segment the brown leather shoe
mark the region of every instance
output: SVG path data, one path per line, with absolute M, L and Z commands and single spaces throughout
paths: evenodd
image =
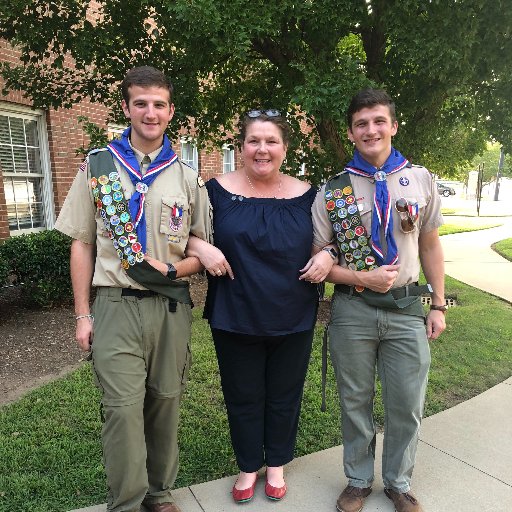
M 181 512 L 181 509 L 174 503 L 154 503 L 156 504 L 145 505 L 146 508 L 151 512 Z
M 391 489 L 384 489 L 386 496 L 393 501 L 395 508 L 395 512 L 424 512 L 418 500 L 412 495 L 410 491 L 405 493 L 399 493 Z
M 361 488 L 355 487 L 348 485 L 343 491 L 340 495 L 337 500 L 336 507 L 339 512 L 360 512 L 363 507 L 365 499 L 372 491 L 371 487 L 365 488 Z

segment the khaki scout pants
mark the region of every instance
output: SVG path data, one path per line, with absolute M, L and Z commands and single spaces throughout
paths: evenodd
M 329 331 L 330 352 L 336 376 L 342 414 L 344 457 L 344 470 L 350 485 L 363 488 L 371 486 L 374 478 L 374 467 L 376 432 L 373 417 L 373 402 L 375 390 L 375 369 L 377 365 L 382 387 L 382 392 L 385 414 L 382 471 L 384 486 L 401 493 L 408 491 L 413 470 L 420 424 L 423 413 L 430 357 L 430 351 L 423 317 L 404 314 L 367 305 L 363 299 L 336 292 L 333 298 L 332 315 Z
M 142 502 L 151 503 L 172 502 L 171 491 L 178 469 L 178 451 L 177 434 L 180 398 L 187 380 L 190 363 L 190 339 L 191 317 L 190 306 L 178 303 L 176 312 L 170 313 L 168 299 L 160 296 L 142 298 L 122 297 L 120 288 L 99 288 L 93 310 L 95 316 L 94 337 L 92 348 L 93 364 L 97 384 L 101 391 L 104 420 L 102 435 L 104 461 L 109 489 L 108 511 L 138 511 Z

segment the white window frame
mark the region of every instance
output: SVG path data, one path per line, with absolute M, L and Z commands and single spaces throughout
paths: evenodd
M 43 223 L 43 227 L 23 229 L 18 229 L 10 230 L 10 236 L 39 232 L 44 230 L 53 228 L 55 221 L 55 210 L 54 206 L 49 149 L 45 112 L 40 109 L 35 109 L 0 101 L 0 115 L 5 115 L 11 117 L 16 117 L 36 121 L 39 148 L 41 172 L 36 174 L 34 173 L 15 173 L 7 172 L 2 168 L 2 177 L 27 178 L 39 178 L 41 181 L 41 192 Z
M 181 161 L 199 171 L 199 162 L 197 146 L 194 141 L 191 137 L 183 137 L 180 139 L 181 149 Z M 186 150 L 187 152 L 189 147 L 192 151 L 192 159 L 188 158 L 184 158 L 185 152 Z
M 223 158 L 223 167 L 222 171 L 224 175 L 225 174 L 231 172 L 235 170 L 235 151 L 232 145 L 226 144 L 222 148 L 223 154 L 222 152 Z

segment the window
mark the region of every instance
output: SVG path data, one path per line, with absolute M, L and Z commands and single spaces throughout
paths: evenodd
M 223 173 L 231 172 L 235 170 L 235 153 L 233 148 L 226 144 L 223 148 Z
M 199 170 L 198 159 L 198 155 L 197 146 L 193 142 L 186 138 L 181 138 L 181 159 L 182 161 L 196 170 Z
M 15 106 L 4 107 L 0 102 L 0 165 L 2 170 L 9 228 L 11 234 L 18 234 L 53 227 L 53 206 L 49 170 L 46 128 L 43 119 L 42 112 L 34 113 L 34 111 Z

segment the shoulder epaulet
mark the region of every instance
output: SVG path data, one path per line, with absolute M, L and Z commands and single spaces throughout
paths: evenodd
M 89 156 L 102 151 L 107 151 L 109 150 L 105 147 L 101 147 L 103 148 L 97 148 L 90 150 L 87 156 Z
M 329 181 L 331 181 L 347 173 L 347 171 L 345 170 L 343 170 L 331 176 L 327 179 L 327 183 Z
M 180 158 L 178 158 L 179 162 L 185 166 L 191 169 L 196 173 L 198 173 L 197 169 L 196 169 L 192 166 L 189 164 L 185 162 Z
M 411 167 L 417 167 L 419 168 L 424 167 L 422 165 L 418 164 L 411 164 Z

